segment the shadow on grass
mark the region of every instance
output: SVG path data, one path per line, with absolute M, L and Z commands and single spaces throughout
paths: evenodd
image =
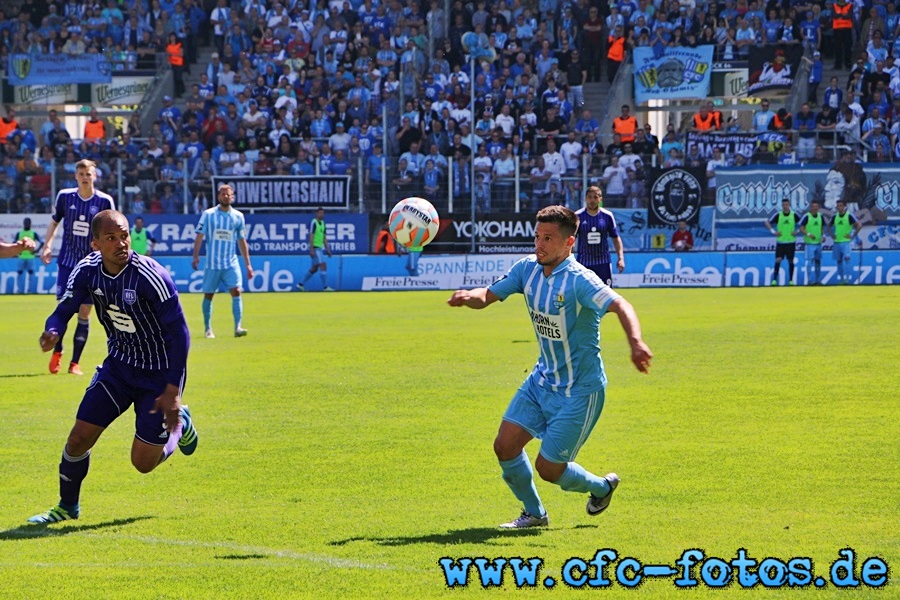
M 93 524 L 77 525 L 72 521 L 50 524 L 29 524 L 0 532 L 0 540 L 21 540 L 25 539 L 54 537 L 118 527 L 153 518 L 152 516 L 142 516 L 114 520 Z
M 417 536 L 368 537 L 362 536 L 333 541 L 327 544 L 334 546 L 342 546 L 354 542 L 371 542 L 384 546 L 402 546 L 418 544 L 438 544 L 442 545 L 464 543 L 483 543 L 496 539 L 509 539 L 513 537 L 530 537 L 540 535 L 540 530 L 533 529 L 515 530 L 500 530 L 496 528 L 472 528 L 468 529 L 451 530 L 445 533 L 434 533 Z
M 22 374 L 24 373 L 12 374 L 0 374 L 0 378 L 13 378 L 36 377 L 41 377 L 48 374 L 45 372 L 38 373 L 30 373 Z
M 269 557 L 262 554 L 230 554 L 228 555 L 218 555 L 214 558 L 222 560 L 241 560 L 260 559 L 264 559 Z

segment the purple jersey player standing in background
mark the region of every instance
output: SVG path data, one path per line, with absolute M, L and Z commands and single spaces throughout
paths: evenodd
M 75 176 L 79 187 L 62 189 L 58 192 L 54 210 L 45 238 L 45 244 L 41 254 L 41 261 L 48 266 L 51 262 L 53 242 L 60 222 L 64 220 L 62 245 L 58 259 L 57 300 L 61 299 L 71 272 L 75 265 L 92 251 L 90 227 L 92 219 L 102 210 L 115 210 L 114 202 L 111 196 L 95 189 L 96 166 L 93 161 L 85 159 L 76 163 Z M 78 310 L 78 324 L 74 333 L 73 353 L 68 372 L 72 374 L 81 375 L 82 371 L 78 364 L 88 337 L 91 302 L 87 297 L 85 304 Z M 49 365 L 49 372 L 55 375 L 59 371 L 63 348 L 61 336 L 55 347 Z
M 60 502 L 48 511 L 30 518 L 28 522 L 44 524 L 79 518 L 81 485 L 88 472 L 91 450 L 107 427 L 133 405 L 136 418 L 131 454 L 132 465 L 141 473 L 148 473 L 168 458 L 178 447 L 183 454 L 192 454 L 197 447 L 198 437 L 187 407 L 181 404 L 190 339 L 188 328 L 174 283 L 165 268 L 151 258 L 132 252 L 128 219 L 118 211 L 106 210 L 96 215 L 89 226 L 95 251 L 75 265 L 57 308 L 47 320 L 40 342 L 43 351 L 50 351 L 64 332 L 70 319 L 86 301 L 92 300 L 108 338 L 108 355 L 85 392 L 63 451 L 59 468 Z
M 585 199 L 586 206 L 575 213 L 578 218 L 577 238 L 575 251 L 577 261 L 597 274 L 604 283 L 612 287 L 612 277 L 610 253 L 608 246 L 608 238 L 612 238 L 618 258 L 617 263 L 618 272 L 622 273 L 625 266 L 623 244 L 617 229 L 615 218 L 611 212 L 601 207 L 602 199 L 602 193 L 599 187 L 592 186 L 587 188 Z

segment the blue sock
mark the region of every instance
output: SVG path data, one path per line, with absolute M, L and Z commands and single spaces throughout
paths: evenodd
M 303 280 L 302 284 L 305 285 L 315 272 L 315 270 L 311 270 L 310 272 L 309 270 Z
M 323 288 L 328 286 L 327 285 L 327 275 L 325 271 L 320 271 L 320 275 L 322 283 Z
M 235 329 L 238 329 L 240 327 L 242 320 L 242 309 L 243 311 L 242 296 L 240 295 L 238 296 L 232 297 L 232 307 L 235 325 Z
M 565 491 L 577 492 L 581 493 L 588 492 L 599 498 L 605 497 L 610 491 L 610 487 L 605 478 L 598 477 L 587 471 L 577 463 L 569 462 L 566 469 L 556 483 L 559 487 Z
M 81 485 L 88 472 L 90 461 L 90 450 L 83 455 L 78 457 L 74 457 L 70 456 L 65 447 L 59 467 L 60 491 L 61 504 L 66 508 L 73 508 L 79 504 L 80 491 Z
M 532 466 L 524 449 L 519 456 L 507 461 L 498 461 L 503 473 L 502 477 L 518 500 L 522 502 L 526 511 L 531 515 L 539 517 L 544 516 L 546 512 L 537 492 L 534 482 Z
M 212 301 L 204 297 L 202 304 L 202 310 L 204 321 L 205 330 L 211 330 L 210 322 L 211 324 L 212 305 Z
M 844 269 L 843 260 L 839 260 L 837 264 L 838 276 L 838 281 L 841 282 L 844 280 Z
M 73 351 L 72 362 L 78 363 L 79 362 L 89 334 L 89 320 L 78 318 L 78 322 L 75 331 L 73 343 Z

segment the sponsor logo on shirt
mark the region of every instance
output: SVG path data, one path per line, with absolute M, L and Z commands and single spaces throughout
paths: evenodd
M 552 315 L 531 309 L 530 313 L 535 331 L 538 336 L 551 340 L 559 340 L 563 338 L 562 333 L 563 329 L 562 318 L 560 315 Z

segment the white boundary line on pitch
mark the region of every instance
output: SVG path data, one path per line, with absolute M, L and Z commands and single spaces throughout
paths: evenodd
M 143 536 L 133 536 L 118 534 L 89 534 L 84 537 L 125 539 L 149 544 L 170 545 L 216 549 L 253 554 L 261 554 L 277 558 L 284 558 L 324 564 L 337 568 L 346 568 L 376 570 L 397 570 L 389 565 L 378 565 L 365 563 L 354 559 L 343 559 L 311 553 L 300 553 L 288 550 L 279 550 L 265 547 L 249 546 L 231 543 L 192 541 L 194 540 L 180 540 Z
M 78 537 L 87 537 L 101 539 L 118 539 L 129 540 L 149 544 L 204 548 L 214 549 L 251 554 L 260 554 L 268 557 L 304 561 L 345 569 L 384 570 L 418 570 L 408 568 L 402 569 L 384 564 L 380 565 L 366 563 L 353 559 L 343 559 L 311 553 L 300 553 L 288 550 L 279 550 L 270 548 L 229 543 L 170 539 L 145 536 L 134 536 L 119 534 L 89 534 L 81 533 Z M 239 558 L 232 563 L 236 566 L 242 562 Z M 253 557 L 247 557 L 248 564 L 252 564 Z M 65 563 L 55 563 L 55 566 L 65 566 Z M 43 563 L 32 563 L 36 566 L 43 566 Z M 33 536 L 25 534 L 23 538 L 41 536 Z M 13 567 L 12 563 L 0 562 L 0 564 L 9 564 Z M 23 566 L 20 562 L 14 566 Z

